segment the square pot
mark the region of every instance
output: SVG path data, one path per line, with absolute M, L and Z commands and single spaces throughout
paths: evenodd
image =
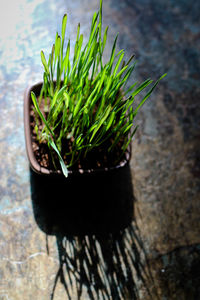
M 31 169 L 30 176 L 31 189 L 33 210 L 36 222 L 43 231 L 48 234 L 55 234 L 59 233 L 71 235 L 90 234 L 101 234 L 117 232 L 130 224 L 133 216 L 133 200 L 134 202 L 131 174 L 129 165 L 131 149 L 130 146 L 126 154 L 126 159 L 122 161 L 114 167 L 98 169 L 91 169 L 75 171 L 69 170 L 69 175 L 67 179 L 60 170 L 50 170 L 40 166 L 35 157 L 32 146 L 32 141 L 30 121 L 31 91 L 33 91 L 38 97 L 43 83 L 39 83 L 27 89 L 24 96 L 24 125 L 27 155 L 29 160 Z
M 32 144 L 31 128 L 30 123 L 30 111 L 32 99 L 31 98 L 31 91 L 33 91 L 37 97 L 38 96 L 39 96 L 42 86 L 42 82 L 39 83 L 34 85 L 26 89 L 24 96 L 24 126 L 25 134 L 26 148 L 27 154 L 31 168 L 36 172 L 39 174 L 44 175 L 59 175 L 63 176 L 62 172 L 59 170 L 51 170 L 40 165 L 36 159 L 36 158 L 33 151 Z M 116 166 L 112 167 L 93 169 L 82 169 L 71 171 L 73 170 L 69 170 L 69 176 L 72 176 L 80 174 L 80 175 L 85 174 L 89 174 L 101 172 L 107 172 L 116 169 L 122 168 L 126 166 L 129 162 L 131 157 L 131 147 L 130 144 L 125 154 L 125 159 L 119 162 Z

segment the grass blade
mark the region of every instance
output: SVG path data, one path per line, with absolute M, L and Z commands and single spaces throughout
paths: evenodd
M 60 163 L 63 173 L 65 177 L 68 177 L 68 170 L 65 164 L 59 151 L 55 144 L 51 138 L 49 138 L 49 142 L 51 146 L 55 151 L 57 154 L 59 158 Z
M 49 74 L 49 70 L 47 62 L 43 51 L 41 51 L 41 60 L 44 67 L 45 71 L 48 75 L 49 77 L 50 72 Z
M 134 112 L 134 115 L 136 115 L 140 107 L 142 106 L 152 93 L 155 88 L 161 79 L 162 79 L 167 75 L 166 73 L 160 77 L 155 83 L 153 86 L 145 96 L 137 107 Z
M 32 90 L 31 95 L 31 97 L 34 104 L 36 110 L 41 119 L 45 125 L 50 134 L 54 137 L 54 133 L 53 132 L 49 126 L 48 123 L 44 117 L 38 105 L 37 99 L 35 94 Z

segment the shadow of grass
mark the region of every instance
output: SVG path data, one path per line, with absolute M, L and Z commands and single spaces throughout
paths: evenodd
M 99 173 L 94 176 L 87 175 L 83 176 L 67 178 L 59 177 L 47 177 L 38 175 L 31 171 L 30 175 L 33 209 L 36 222 L 40 228 L 48 235 L 55 235 L 57 240 L 57 245 L 59 256 L 60 267 L 55 278 L 54 286 L 52 291 L 51 300 L 54 299 L 55 292 L 58 281 L 60 280 L 65 288 L 67 299 L 71 299 L 75 296 L 76 299 L 111 299 L 140 299 L 139 294 L 142 286 L 149 293 L 146 282 L 152 276 L 146 270 L 145 252 L 133 221 L 133 207 L 134 199 L 130 168 L 128 165 L 121 170 L 105 173 Z
M 73 299 L 75 294 L 77 299 L 85 299 L 84 294 L 87 299 L 95 300 L 96 299 L 124 299 L 128 300 L 141 299 L 141 290 L 148 295 L 148 299 L 153 299 L 149 290 L 148 285 L 152 278 L 150 273 L 146 267 L 146 261 L 144 249 L 142 248 L 136 232 L 136 227 L 133 223 L 125 229 L 115 234 L 109 234 L 104 236 L 92 235 L 71 238 L 63 236 L 57 236 L 57 244 L 59 255 L 60 266 L 56 277 L 51 297 L 51 300 L 54 300 L 54 294 L 58 280 L 64 285 L 68 299 Z

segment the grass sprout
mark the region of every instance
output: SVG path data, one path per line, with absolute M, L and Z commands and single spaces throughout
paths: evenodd
M 83 48 L 83 36 L 80 32 L 80 24 L 78 24 L 76 40 L 73 52 L 73 59 L 70 61 L 70 50 L 71 52 L 70 40 L 66 41 L 65 34 L 66 36 L 67 15 L 63 15 L 61 35 L 57 33 L 51 51 L 47 60 L 43 51 L 41 51 L 41 60 L 44 68 L 43 83 L 39 98 L 31 91 L 31 95 L 35 110 L 43 125 L 42 130 L 38 133 L 38 127 L 36 124 L 38 142 L 46 141 L 49 147 L 50 151 L 54 151 L 58 157 L 64 175 L 68 177 L 68 168 L 72 167 L 82 156 L 83 160 L 93 149 L 105 145 L 106 141 L 110 141 L 109 146 L 106 152 L 111 153 L 120 143 L 121 155 L 125 152 L 138 127 L 134 123 L 134 119 L 142 105 L 147 100 L 158 83 L 167 74 L 162 75 L 154 84 L 152 80 L 148 79 L 141 84 L 133 83 L 130 88 L 126 88 L 126 83 L 130 79 L 136 63 L 132 63 L 133 55 L 126 64 L 124 60 L 124 50 L 116 51 L 116 47 L 118 35 L 117 33 L 111 50 L 110 57 L 107 63 L 103 63 L 103 54 L 107 39 L 108 27 L 102 33 L 102 0 L 100 0 L 100 6 L 99 11 L 94 13 L 91 24 L 90 32 L 88 40 Z M 151 85 L 151 87 L 134 110 L 133 103 L 137 95 Z M 63 153 L 63 146 L 65 142 L 71 144 L 67 152 Z M 43 99 L 44 101 L 44 108 L 42 112 L 41 105 Z M 67 159 L 67 165 L 64 161 L 63 157 Z

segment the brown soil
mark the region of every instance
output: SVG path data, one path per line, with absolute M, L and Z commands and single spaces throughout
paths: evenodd
M 112 153 L 108 153 L 107 149 L 108 149 L 112 142 L 111 139 L 104 143 L 101 147 L 94 149 L 88 153 L 86 157 L 82 157 L 69 169 L 72 170 L 84 169 L 82 170 L 108 168 L 116 166 L 119 162 L 118 159 L 120 155 L 121 151 L 121 143 L 118 144 L 116 148 Z M 32 145 L 34 154 L 40 166 L 50 169 L 50 170 L 61 169 L 59 161 L 57 155 L 54 151 L 50 151 L 48 146 L 45 141 L 40 143 L 38 141 L 36 133 L 34 129 L 36 124 L 35 121 L 33 108 L 33 104 L 31 104 L 30 119 L 31 132 L 32 140 Z M 66 165 L 69 164 L 69 155 L 66 159 L 64 153 L 69 152 L 71 141 L 66 139 L 62 143 L 62 147 L 63 151 L 62 156 Z M 39 130 L 42 130 L 42 122 L 39 127 Z M 121 159 L 122 161 L 125 160 L 125 154 Z M 53 155 L 53 160 L 52 158 Z

